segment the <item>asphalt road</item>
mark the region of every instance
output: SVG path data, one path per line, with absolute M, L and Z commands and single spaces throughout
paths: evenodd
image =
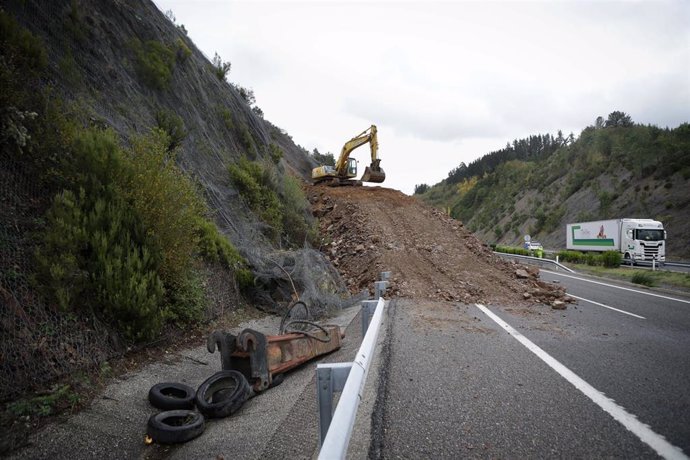
M 489 305 L 487 313 L 476 305 L 423 303 L 400 300 L 391 306 L 385 367 L 387 380 L 376 409 L 381 422 L 375 431 L 376 448 L 373 452 L 380 458 L 448 458 L 469 457 L 536 458 L 551 457 L 584 458 L 616 457 L 633 458 L 684 458 L 690 451 L 690 303 L 686 297 L 679 301 L 592 283 L 542 271 L 543 279 L 558 280 L 573 294 L 622 311 L 614 310 L 582 300 L 561 312 L 540 304 L 526 310 Z M 511 333 L 490 317 L 495 317 L 515 329 Z M 518 335 L 533 343 L 531 348 L 516 339 Z

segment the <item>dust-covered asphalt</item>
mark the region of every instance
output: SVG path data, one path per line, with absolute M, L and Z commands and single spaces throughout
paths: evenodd
M 155 459 L 165 458 L 188 459 L 206 459 L 223 458 L 254 459 L 313 458 L 318 448 L 318 413 L 316 399 L 315 376 L 316 362 L 352 361 L 361 341 L 361 325 L 358 319 L 359 306 L 352 306 L 327 322 L 347 327 L 343 347 L 339 350 L 288 373 L 284 382 L 247 401 L 238 412 L 225 419 L 207 420 L 204 434 L 184 444 L 171 446 L 144 445 L 147 418 L 158 411 L 147 402 L 148 388 L 159 382 L 171 381 L 182 382 L 196 389 L 205 379 L 221 368 L 219 354 L 208 354 L 205 346 L 171 353 L 166 359 L 114 380 L 87 409 L 58 423 L 53 423 L 31 436 L 28 446 L 13 453 L 11 458 L 32 459 L 115 459 L 132 458 Z M 265 317 L 242 325 L 232 332 L 236 334 L 246 327 L 272 334 L 278 329 L 279 317 Z M 365 458 L 368 447 L 368 416 L 364 407 L 363 425 L 355 428 L 364 440 L 351 442 L 353 455 Z M 369 398 L 371 406 L 376 397 L 372 394 Z

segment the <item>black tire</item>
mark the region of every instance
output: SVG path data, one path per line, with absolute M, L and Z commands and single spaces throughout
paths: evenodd
M 212 418 L 221 418 L 226 417 L 237 411 L 244 403 L 249 398 L 252 391 L 246 378 L 240 372 L 232 370 L 225 370 L 216 373 L 201 384 L 197 391 L 195 400 L 198 410 L 207 417 Z
M 172 410 L 193 409 L 194 405 L 195 392 L 194 389 L 184 384 L 172 382 L 165 382 L 153 386 L 150 390 L 148 396 L 149 402 L 156 408 L 166 411 Z
M 205 430 L 204 417 L 200 414 L 194 411 L 188 410 L 173 410 L 171 411 L 165 411 L 150 417 L 148 422 L 147 433 L 155 442 L 162 444 L 173 444 L 186 442 L 199 436 Z

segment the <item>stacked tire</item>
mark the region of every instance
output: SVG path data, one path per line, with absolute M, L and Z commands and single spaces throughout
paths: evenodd
M 186 442 L 197 437 L 205 430 L 205 418 L 223 418 L 233 414 L 253 395 L 252 390 L 246 378 L 239 371 L 225 370 L 216 373 L 203 382 L 196 391 L 184 384 L 173 382 L 158 383 L 150 389 L 148 397 L 150 404 L 164 411 L 151 416 L 148 421 L 147 434 L 153 441 L 163 444 L 172 444 Z M 195 405 L 199 412 L 193 410 Z

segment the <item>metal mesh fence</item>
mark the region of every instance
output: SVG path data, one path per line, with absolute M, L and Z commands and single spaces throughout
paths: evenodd
M 268 252 L 246 247 L 243 252 L 252 266 L 255 277 L 253 295 L 256 300 L 276 312 L 282 313 L 282 308 L 293 300 L 301 300 L 307 304 L 311 313 L 316 317 L 321 317 L 334 310 L 343 308 L 368 297 L 368 291 L 352 298 L 348 293 L 338 273 L 319 251 L 309 248 L 292 251 L 276 251 Z
M 37 175 L 28 170 L 27 162 L 1 153 L 0 158 L 0 400 L 9 400 L 33 390 L 40 389 L 55 381 L 78 373 L 98 371 L 102 363 L 132 348 L 118 333 L 93 315 L 59 311 L 46 302 L 38 292 L 32 279 L 36 232 L 41 227 L 41 218 L 50 199 L 50 193 L 44 190 Z M 208 321 L 218 318 L 239 304 L 238 288 L 232 272 L 218 265 L 204 267 L 205 289 L 208 301 L 202 318 Z M 165 340 L 174 337 L 179 331 L 167 330 Z
M 0 399 L 5 400 L 39 387 L 76 371 L 95 367 L 105 360 L 121 352 L 123 348 L 122 340 L 95 318 L 57 312 L 44 302 L 34 288 L 31 281 L 33 247 L 33 237 L 47 201 L 39 182 L 22 162 L 2 154 L 0 175 Z
M 131 345 L 105 323 L 90 315 L 58 311 L 40 296 L 32 279 L 36 234 L 53 193 L 45 188 L 25 159 L 0 150 L 0 401 L 6 401 L 71 375 L 98 370 L 103 362 L 124 353 Z M 346 288 L 335 270 L 319 252 L 309 248 L 292 251 L 276 251 L 260 236 L 261 230 L 255 219 L 246 219 L 247 209 L 232 204 L 238 193 L 225 186 L 219 171 L 225 171 L 224 161 L 211 156 L 203 157 L 189 141 L 181 166 L 198 180 L 205 190 L 210 207 L 217 210 L 219 223 L 248 261 L 256 277 L 252 294 L 266 309 L 280 313 L 295 295 L 307 303 L 314 316 L 321 316 L 328 310 L 340 308 L 361 298 L 348 298 Z M 132 4 L 99 0 L 41 2 L 31 0 L 24 2 L 13 2 L 7 9 L 44 41 L 49 57 L 49 75 L 62 75 L 54 80 L 57 93 L 69 101 L 79 92 L 73 88 L 91 88 L 99 97 L 91 101 L 94 119 L 123 133 L 128 133 L 135 124 L 146 125 L 149 120 L 135 112 L 126 112 L 114 102 L 121 99 L 112 95 L 112 85 L 105 85 L 104 69 L 92 65 L 88 57 L 108 50 L 96 46 L 98 36 L 94 35 L 80 41 L 74 34 L 80 31 L 70 29 L 69 14 L 73 4 L 100 22 L 108 13 L 122 15 L 126 22 L 135 15 L 132 8 L 156 8 L 146 2 Z M 205 289 L 209 301 L 204 316 L 205 321 L 217 318 L 239 304 L 238 288 L 232 272 L 219 266 L 205 267 Z M 78 70 L 78 85 L 66 84 L 71 62 Z M 96 33 L 97 29 L 84 19 L 83 33 Z M 214 146 L 213 151 L 231 150 L 229 145 L 219 146 Z M 127 75 L 120 73 L 118 82 L 129 82 Z M 123 62 L 119 56 L 110 56 L 111 62 Z M 214 126 L 204 124 L 212 136 Z M 124 85 L 127 91 L 134 92 L 134 87 Z

